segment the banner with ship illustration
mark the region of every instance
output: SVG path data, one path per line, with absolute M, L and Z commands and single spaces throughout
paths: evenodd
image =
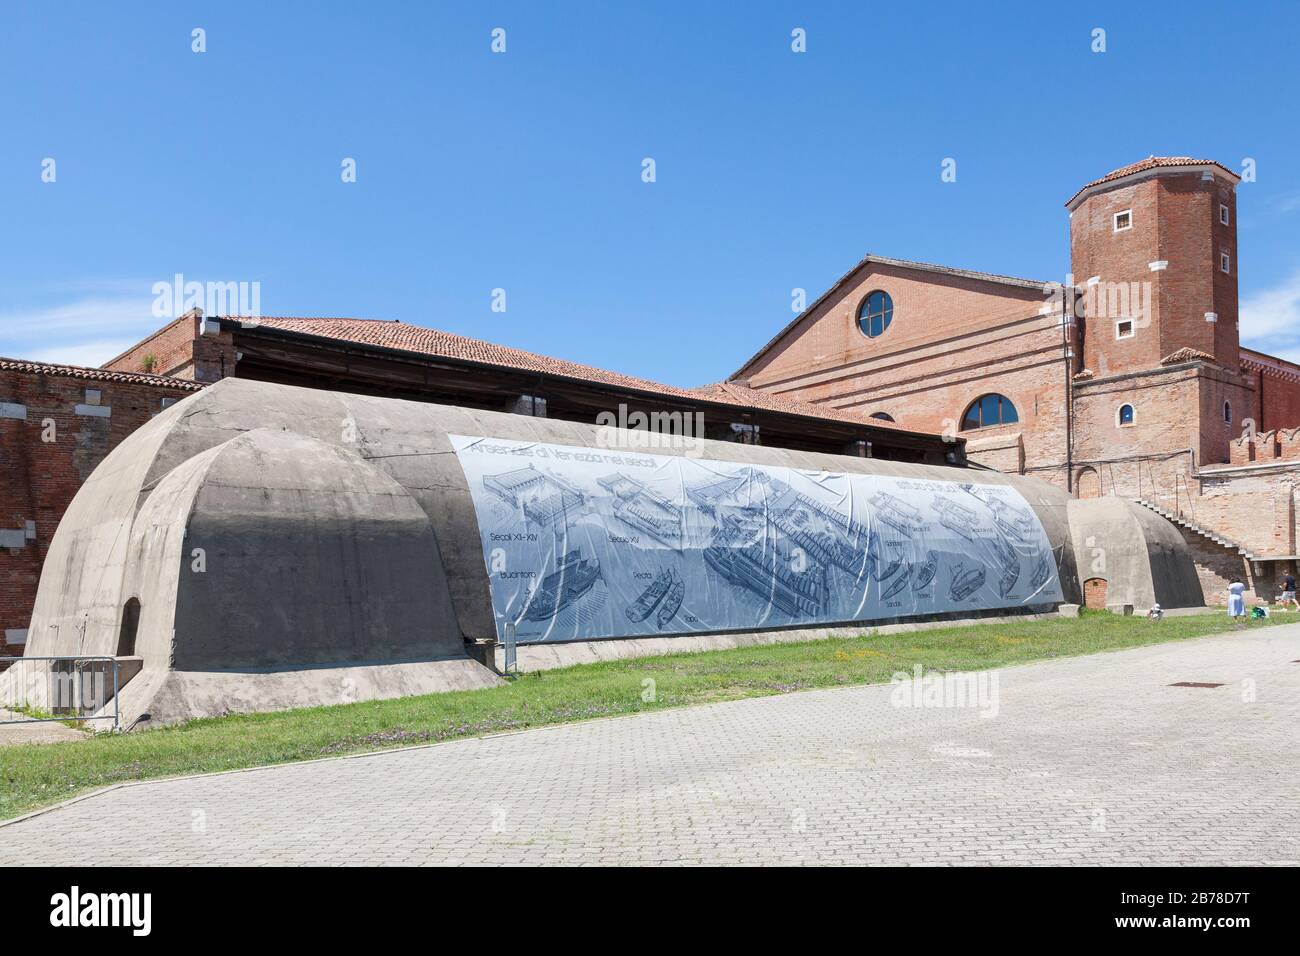
M 931 613 L 1008 608 L 1063 600 L 1053 552 L 1041 522 L 1017 490 L 1001 485 L 821 472 L 614 450 L 450 435 L 472 493 L 500 638 L 511 624 L 520 643 L 738 630 L 876 620 Z

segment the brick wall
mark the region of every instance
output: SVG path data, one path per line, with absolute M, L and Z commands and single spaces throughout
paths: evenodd
M 1248 350 L 1243 350 L 1242 359 L 1243 371 L 1251 379 L 1255 394 L 1252 406 L 1242 412 L 1240 420 L 1252 419 L 1257 431 L 1300 428 L 1300 368 L 1289 363 Z
M 1076 381 L 1074 408 L 1074 461 L 1079 482 L 1092 483 L 1101 494 L 1114 494 L 1172 504 L 1178 498 L 1194 493 L 1190 480 L 1194 454 L 1199 454 L 1199 396 L 1203 369 L 1192 367 Z M 1133 424 L 1121 424 L 1120 409 L 1127 404 L 1133 407 Z
M 1297 524 L 1297 490 L 1300 486 L 1300 462 L 1290 466 L 1239 471 L 1216 469 L 1203 471 L 1199 477 L 1200 494 L 1193 502 L 1189 516 L 1198 524 L 1215 530 L 1256 554 L 1265 555 L 1292 555 L 1297 553 L 1300 534 Z
M 1159 192 L 1154 178 L 1132 184 L 1116 186 L 1090 197 L 1071 213 L 1070 222 L 1071 262 L 1075 282 L 1087 289 L 1090 280 L 1100 280 L 1101 285 L 1135 282 L 1153 284 L 1151 326 L 1137 326 L 1133 338 L 1117 339 L 1114 324 L 1120 318 L 1131 318 L 1133 310 L 1099 297 L 1085 320 L 1087 331 L 1081 365 L 1101 376 L 1155 367 L 1163 356 L 1159 334 L 1161 273 L 1151 271 L 1149 264 L 1160 259 Z M 1116 232 L 1114 215 L 1127 211 L 1131 213 L 1131 227 Z
M 1107 605 L 1108 589 L 1108 581 L 1103 578 L 1089 578 L 1084 583 L 1084 595 L 1085 607 L 1092 609 L 1105 609 Z
M 164 399 L 180 399 L 197 389 L 196 385 L 147 376 L 126 376 L 92 370 L 5 361 L 0 364 L 0 656 L 22 653 L 42 564 L 57 524 L 83 481 L 115 446 L 162 409 Z
M 1257 599 L 1247 562 L 1236 552 L 1220 546 L 1188 529 L 1180 529 L 1195 564 L 1206 603 L 1212 606 L 1227 605 L 1228 586 L 1235 580 L 1240 580 L 1247 585 L 1247 602 Z
M 1039 314 L 1046 299 L 1042 289 L 871 262 L 863 265 L 764 354 L 747 366 L 741 378 L 753 387 L 804 400 L 888 415 L 905 427 L 964 436 L 970 459 L 1006 471 L 1045 472 L 1038 476 L 1064 482 L 1065 378 L 1062 336 L 1058 317 Z M 961 428 L 963 414 L 972 402 L 989 392 L 1005 395 L 1015 403 L 1019 422 L 966 432 Z M 890 294 L 894 310 L 891 326 L 874 339 L 861 333 L 856 320 L 863 299 L 877 288 Z
M 194 380 L 194 343 L 199 336 L 202 319 L 197 313 L 189 312 L 167 324 L 117 357 L 104 364 L 103 368 L 130 373 L 145 373 L 147 361 L 151 356 L 154 362 L 151 374 Z
M 1100 306 L 1088 314 L 1083 366 L 1102 376 L 1155 367 L 1166 357 L 1188 347 L 1212 357 L 1223 367 L 1236 370 L 1239 351 L 1235 188 L 1219 176 L 1206 181 L 1200 172 L 1161 172 L 1157 175 L 1121 181 L 1088 194 L 1071 213 L 1071 254 L 1074 279 L 1085 287 L 1090 280 L 1100 280 L 1100 288 L 1137 285 L 1150 293 L 1142 293 L 1149 323 L 1138 316 L 1131 337 L 1120 338 L 1114 323 L 1132 310 L 1115 309 L 1116 299 L 1101 295 L 1094 302 Z M 1117 231 L 1115 215 L 1129 211 L 1132 226 Z M 1225 273 L 1219 267 L 1219 253 L 1228 253 L 1231 268 Z M 1228 225 L 1219 219 L 1221 204 L 1228 208 Z M 1217 315 L 1216 322 L 1206 322 L 1206 312 Z

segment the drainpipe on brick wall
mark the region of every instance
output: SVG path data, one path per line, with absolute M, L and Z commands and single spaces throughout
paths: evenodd
M 1073 295 L 1062 295 L 1063 360 L 1065 379 L 1066 447 L 1066 466 L 1067 492 L 1073 495 L 1072 419 L 1073 415 L 1072 400 L 1072 352 L 1070 338 L 1071 323 L 1068 316 L 1072 308 Z
M 1262 432 L 1267 430 L 1265 423 L 1264 382 L 1265 377 L 1264 370 L 1261 368 L 1259 372 L 1259 387 L 1258 391 L 1259 421 L 1257 427 L 1257 432 Z

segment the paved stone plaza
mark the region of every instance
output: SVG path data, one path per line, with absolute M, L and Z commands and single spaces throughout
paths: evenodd
M 1227 636 L 1009 668 L 998 672 L 996 709 L 895 707 L 895 687 L 873 686 L 805 692 L 592 722 L 374 755 L 121 787 L 0 829 L 0 864 L 589 864 L 797 863 L 943 864 L 1300 864 L 1300 662 L 1300 624 Z M 1217 688 L 1170 687 L 1176 681 L 1223 683 Z

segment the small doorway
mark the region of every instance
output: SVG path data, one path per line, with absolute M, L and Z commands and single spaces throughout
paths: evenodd
M 1103 610 L 1107 607 L 1108 580 L 1101 578 L 1092 578 L 1084 581 L 1084 590 L 1085 608 Z
M 1077 496 L 1081 499 L 1094 499 L 1102 496 L 1101 478 L 1099 474 L 1094 468 L 1086 467 L 1079 472 L 1076 484 Z
M 123 610 L 117 650 L 117 657 L 128 657 L 135 656 L 136 639 L 140 613 L 140 601 L 135 598 L 131 598 L 125 604 Z

